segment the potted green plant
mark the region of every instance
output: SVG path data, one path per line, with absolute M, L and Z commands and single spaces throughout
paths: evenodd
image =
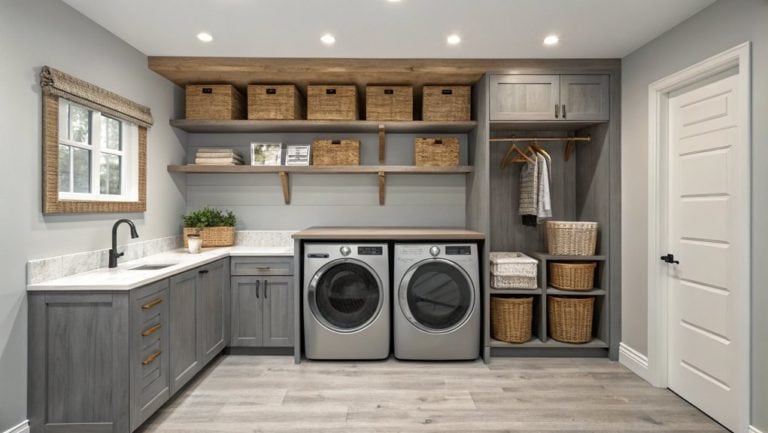
M 230 246 L 234 245 L 235 239 L 235 233 L 236 217 L 232 211 L 224 211 L 207 206 L 201 209 L 187 214 L 183 216 L 183 235 L 185 248 L 188 247 L 188 237 L 191 235 L 198 235 L 202 241 L 202 247 L 217 247 Z

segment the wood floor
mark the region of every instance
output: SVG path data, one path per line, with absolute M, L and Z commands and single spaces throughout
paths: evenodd
M 196 380 L 141 428 L 140 433 L 356 432 L 634 432 L 720 432 L 727 431 L 671 392 L 652 387 L 619 364 L 603 359 L 495 359 L 490 366 L 479 362 L 445 363 L 420 363 L 395 361 L 343 363 L 306 361 L 295 366 L 290 357 L 222 356 Z

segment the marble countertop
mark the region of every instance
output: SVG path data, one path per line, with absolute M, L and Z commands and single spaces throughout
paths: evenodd
M 293 256 L 293 247 L 261 247 L 235 246 L 222 248 L 206 248 L 199 254 L 189 254 L 186 249 L 177 249 L 131 261 L 120 263 L 117 268 L 104 268 L 26 286 L 28 291 L 118 291 L 129 290 L 143 286 L 226 257 L 235 256 Z M 170 266 L 155 270 L 132 270 L 146 264 L 173 264 Z

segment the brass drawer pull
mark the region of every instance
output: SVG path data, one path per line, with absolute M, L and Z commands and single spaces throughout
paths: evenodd
M 161 352 L 160 350 L 159 350 L 155 352 L 142 361 L 142 365 L 147 365 L 153 362 L 156 358 L 160 356 Z
M 163 302 L 162 299 L 156 299 L 144 305 L 143 304 L 141 308 L 147 310 L 145 309 L 150 309 L 162 303 Z
M 272 267 L 266 266 L 262 267 L 256 267 L 257 270 L 262 271 L 270 271 Z
M 151 327 L 142 332 L 141 336 L 149 336 L 153 334 L 161 328 L 161 325 L 159 324 L 156 325 Z

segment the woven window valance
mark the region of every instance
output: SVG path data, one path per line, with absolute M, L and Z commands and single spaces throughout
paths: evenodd
M 40 83 L 44 93 L 48 95 L 58 96 L 123 120 L 137 124 L 148 129 L 153 123 L 150 108 L 134 102 L 114 93 L 45 65 L 41 72 Z

